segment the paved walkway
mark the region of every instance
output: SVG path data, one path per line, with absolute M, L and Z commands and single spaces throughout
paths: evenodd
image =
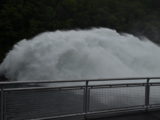
M 140 113 L 134 114 L 123 115 L 114 117 L 110 117 L 97 119 L 95 120 L 160 120 L 160 111 L 156 111 L 156 112 Z

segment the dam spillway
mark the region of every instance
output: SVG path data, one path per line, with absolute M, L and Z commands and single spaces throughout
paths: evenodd
M 155 77 L 159 76 L 160 66 L 160 57 L 159 55 L 160 51 L 160 47 L 147 39 L 146 38 L 140 39 L 137 37 L 130 34 L 125 33 L 121 34 L 112 29 L 104 28 L 96 28 L 88 30 L 76 30 L 64 31 L 46 32 L 39 35 L 29 40 L 25 39 L 16 44 L 13 48 L 8 54 L 0 66 L 0 74 L 5 75 L 8 79 L 13 80 L 19 81 L 40 80 L 59 80 L 92 79 L 114 78 L 117 77 L 149 77 Z

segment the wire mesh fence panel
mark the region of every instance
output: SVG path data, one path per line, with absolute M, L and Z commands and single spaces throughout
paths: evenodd
M 150 105 L 160 105 L 160 86 L 150 86 Z
M 8 120 L 25 120 L 39 118 L 47 117 L 51 117 L 61 115 L 72 114 L 79 113 L 83 112 L 83 96 L 84 90 L 82 89 L 63 90 L 45 89 L 42 89 L 38 90 L 8 90 L 5 91 L 5 107 L 6 105 L 5 114 L 5 119 Z
M 106 110 L 117 109 L 135 106 L 140 106 L 145 104 L 145 87 L 143 86 L 139 86 L 137 87 L 124 87 L 106 88 L 100 88 L 90 89 L 90 111 Z

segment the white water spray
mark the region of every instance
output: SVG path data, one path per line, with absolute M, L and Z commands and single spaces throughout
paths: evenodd
M 130 77 L 159 76 L 160 70 L 160 48 L 148 40 L 141 41 L 136 37 L 132 35 L 128 34 L 121 35 L 114 30 L 109 29 L 105 28 L 98 28 L 100 29 L 84 30 L 60 31 L 43 33 L 28 41 L 24 39 L 16 45 L 14 47 L 8 54 L 0 66 L 0 74 L 4 74 L 11 80 L 61 80 L 90 79 L 103 78 Z

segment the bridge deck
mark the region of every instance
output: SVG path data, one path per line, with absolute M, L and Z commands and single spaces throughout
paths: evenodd
M 103 118 L 95 119 L 93 120 L 160 120 L 160 111 L 155 111 L 157 112 L 152 112 L 142 113 L 138 113 L 134 114 L 136 113 L 133 114 L 123 115 L 112 117 Z

